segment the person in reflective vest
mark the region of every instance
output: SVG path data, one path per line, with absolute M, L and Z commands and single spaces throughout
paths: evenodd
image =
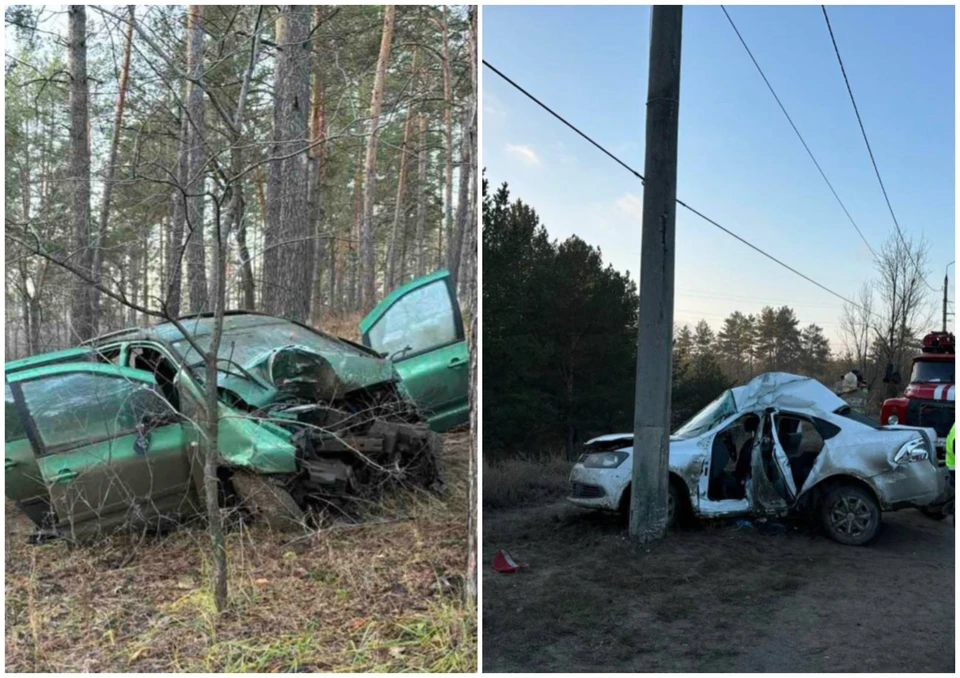
M 951 428 L 946 440 L 946 452 L 945 457 L 946 465 L 950 473 L 952 485 L 954 482 L 955 460 L 955 422 Z

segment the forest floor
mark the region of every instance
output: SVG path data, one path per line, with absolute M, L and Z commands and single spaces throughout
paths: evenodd
M 219 616 L 214 611 L 207 577 L 210 570 L 206 535 L 201 528 L 184 529 L 140 543 L 132 554 L 130 538 L 119 537 L 96 548 L 70 547 L 64 542 L 27 545 L 31 524 L 10 505 L 6 505 L 6 637 L 6 672 L 229 672 L 318 671 L 362 672 L 385 671 L 474 672 L 477 666 L 476 612 L 462 603 L 466 550 L 466 507 L 469 432 L 445 434 L 445 467 L 449 493 L 441 499 L 424 494 L 394 493 L 362 524 L 340 526 L 298 539 L 253 527 L 231 530 L 227 538 L 230 575 L 229 609 Z
M 482 556 L 484 672 L 954 672 L 955 572 L 955 531 L 952 517 L 937 523 L 910 509 L 885 515 L 880 535 L 866 547 L 847 547 L 810 532 L 794 528 L 775 536 L 721 522 L 671 533 L 662 542 L 641 548 L 628 541 L 624 522 L 616 516 L 584 511 L 559 500 L 539 505 L 484 511 Z M 498 548 L 530 566 L 515 574 L 498 574 L 489 564 Z

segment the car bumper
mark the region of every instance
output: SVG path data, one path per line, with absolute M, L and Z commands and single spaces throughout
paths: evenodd
M 605 510 L 617 510 L 621 494 L 625 484 L 618 469 L 596 469 L 586 468 L 579 463 L 574 466 L 570 476 L 571 491 L 567 499 L 570 503 L 585 508 Z
M 873 479 L 884 508 L 896 508 L 909 506 L 924 507 L 944 501 L 948 493 L 952 496 L 953 490 L 949 485 L 949 476 L 944 467 L 935 467 L 928 462 L 915 462 L 900 465 L 895 469 L 877 476 Z

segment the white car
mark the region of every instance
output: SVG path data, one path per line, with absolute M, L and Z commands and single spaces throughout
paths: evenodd
M 792 513 L 817 513 L 828 535 L 840 543 L 856 545 L 868 543 L 878 532 L 882 512 L 909 507 L 925 509 L 953 500 L 945 469 L 938 467 L 934 455 L 936 435 L 934 429 L 880 425 L 852 411 L 844 401 L 814 379 L 785 373 L 764 373 L 743 386 L 727 390 L 674 433 L 670 438 L 668 522 L 672 525 L 683 517 L 783 516 Z M 630 503 L 633 433 L 600 436 L 587 442 L 585 451 L 572 470 L 570 502 L 581 507 L 628 512 Z

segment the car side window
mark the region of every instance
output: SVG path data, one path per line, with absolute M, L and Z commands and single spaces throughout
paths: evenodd
M 369 330 L 370 346 L 378 352 L 392 354 L 402 351 L 402 357 L 406 357 L 451 344 L 459 340 L 453 302 L 445 280 L 438 280 L 410 292 L 397 301 Z
M 5 442 L 12 442 L 26 438 L 26 431 L 18 413 L 9 384 L 5 384 Z
M 811 455 L 816 455 L 824 448 L 824 438 L 818 430 L 814 423 L 808 419 L 789 415 L 779 415 L 775 418 L 777 439 L 788 457 Z
M 22 386 L 25 402 L 35 422 L 42 442 L 48 453 L 63 448 L 102 441 L 135 431 L 138 424 L 148 417 L 162 415 L 168 411 L 168 406 L 148 384 L 112 376 L 87 373 L 69 373 L 24 382 Z

